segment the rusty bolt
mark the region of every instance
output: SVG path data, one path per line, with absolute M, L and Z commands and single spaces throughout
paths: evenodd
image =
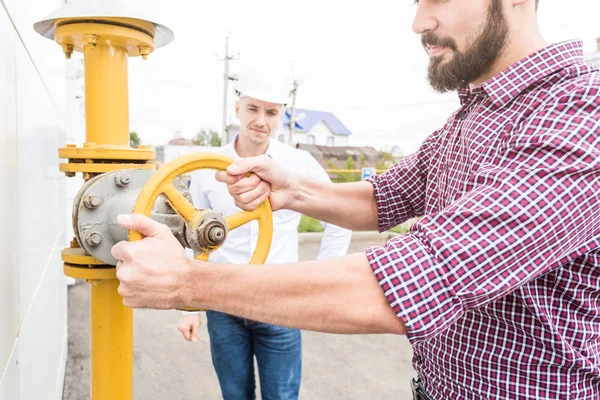
M 67 59 L 70 59 L 73 52 L 74 48 L 72 44 L 64 44 L 63 47 L 63 51 Z
M 140 55 L 141 55 L 143 60 L 147 60 L 147 58 L 150 53 L 150 48 L 147 46 L 141 46 L 139 47 Z
M 85 38 L 90 45 L 95 47 L 97 43 L 97 36 L 92 34 L 89 34 L 85 36 Z
M 84 199 L 84 203 L 87 208 L 95 208 L 101 205 L 102 203 L 102 198 L 98 195 L 93 194 L 88 196 Z
M 126 173 L 122 173 L 115 176 L 115 184 L 121 187 L 125 187 L 126 186 L 131 182 L 131 178 L 130 174 Z
M 225 231 L 221 227 L 217 226 L 214 226 L 209 230 L 208 235 L 210 241 L 214 243 L 219 243 L 223 240 L 225 235 Z
M 102 236 L 99 232 L 95 231 L 92 231 L 86 235 L 86 241 L 88 245 L 93 246 L 98 246 L 102 241 Z
M 76 173 L 72 172 L 65 172 L 66 177 L 75 177 L 76 175 Z

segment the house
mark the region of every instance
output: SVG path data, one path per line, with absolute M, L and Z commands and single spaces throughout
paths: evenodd
M 346 169 L 346 159 L 351 158 L 355 163 L 356 168 L 367 167 L 373 167 L 378 163 L 383 161 L 383 155 L 372 147 L 366 146 L 361 147 L 343 146 L 324 146 L 312 144 L 305 144 L 297 143 L 295 147 L 309 152 L 319 163 L 325 169 Z
M 375 133 L 370 133 L 368 134 L 359 134 L 351 136 L 349 145 L 358 147 L 369 146 L 374 148 L 379 151 L 388 153 L 397 158 L 404 156 L 404 153 L 401 146 L 403 138 L 399 135 L 383 135 Z
M 293 144 L 307 144 L 329 146 L 347 146 L 349 141 L 349 136 L 352 135 L 351 131 L 331 112 L 302 109 L 295 109 L 295 120 L 293 136 L 291 142 Z M 289 138 L 290 129 L 291 109 L 287 108 L 283 118 L 283 127 L 282 131 L 278 133 L 276 139 L 285 142 L 290 143 Z
M 329 112 L 304 109 L 295 109 L 295 116 L 294 133 L 291 141 L 289 140 L 290 128 L 291 109 L 287 108 L 283 116 L 281 129 L 273 135 L 274 139 L 284 143 L 295 145 L 299 143 L 304 144 L 311 144 L 331 146 L 349 146 L 349 137 L 353 134 L 333 113 Z M 227 126 L 227 137 L 226 142 L 229 142 L 235 138 L 239 131 L 239 121 L 238 123 Z
M 155 163 L 161 165 L 169 162 L 178 157 L 194 153 L 205 152 L 215 152 L 217 148 L 208 146 L 199 146 L 194 143 L 193 139 L 184 138 L 179 131 L 175 131 L 173 138 L 165 145 L 157 146 L 154 147 L 156 154 Z
M 170 140 L 168 143 L 168 145 L 177 146 L 193 146 L 195 145 L 192 139 L 190 139 L 179 137 L 180 138 L 175 138 Z
M 197 146 L 192 144 L 188 145 L 187 144 L 179 145 L 167 144 L 169 145 L 157 146 L 155 148 L 156 156 L 155 163 L 161 165 L 169 162 L 181 156 L 190 154 L 203 152 L 204 153 L 210 153 L 217 152 L 218 147 Z

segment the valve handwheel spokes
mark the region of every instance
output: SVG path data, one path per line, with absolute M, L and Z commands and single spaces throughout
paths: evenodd
M 273 229 L 272 210 L 268 199 L 255 210 L 250 212 L 244 211 L 225 217 L 213 210 L 197 210 L 194 206 L 173 184 L 173 180 L 179 176 L 200 169 L 212 169 L 222 171 L 235 161 L 231 158 L 215 153 L 198 153 L 180 157 L 162 166 L 145 184 L 134 205 L 132 212 L 149 216 L 157 197 L 162 194 L 173 209 L 186 222 L 186 238 L 191 247 L 200 254 L 195 259 L 206 261 L 210 253 L 219 248 L 226 238 L 227 232 L 252 221 L 257 220 L 259 229 L 257 243 L 249 264 L 265 264 L 270 248 Z M 139 232 L 130 229 L 128 237 L 130 241 L 143 239 L 143 235 Z

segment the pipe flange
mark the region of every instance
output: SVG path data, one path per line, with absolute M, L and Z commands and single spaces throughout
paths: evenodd
M 111 253 L 112 247 L 120 241 L 127 240 L 128 231 L 117 224 L 116 219 L 117 215 L 130 213 L 143 187 L 155 172 L 150 170 L 138 169 L 117 171 L 100 175 L 87 182 L 77 195 L 74 202 L 73 217 L 73 223 L 77 239 L 79 243 L 87 253 L 108 265 L 115 265 L 116 261 Z M 188 189 L 181 180 L 175 179 L 173 183 L 176 189 L 182 193 L 187 193 Z M 167 214 L 167 208 L 163 199 L 159 198 L 155 203 L 158 211 Z M 175 220 L 181 220 L 179 224 L 175 222 L 169 225 L 176 225 L 180 226 L 179 230 L 183 231 L 183 222 L 177 214 L 172 214 Z

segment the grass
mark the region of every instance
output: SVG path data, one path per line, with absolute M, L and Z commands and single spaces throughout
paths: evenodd
M 299 233 L 312 232 L 323 232 L 324 228 L 318 220 L 302 215 L 298 230 Z M 411 223 L 408 221 L 395 227 L 390 229 L 391 232 L 402 234 L 408 232 L 409 227 Z

